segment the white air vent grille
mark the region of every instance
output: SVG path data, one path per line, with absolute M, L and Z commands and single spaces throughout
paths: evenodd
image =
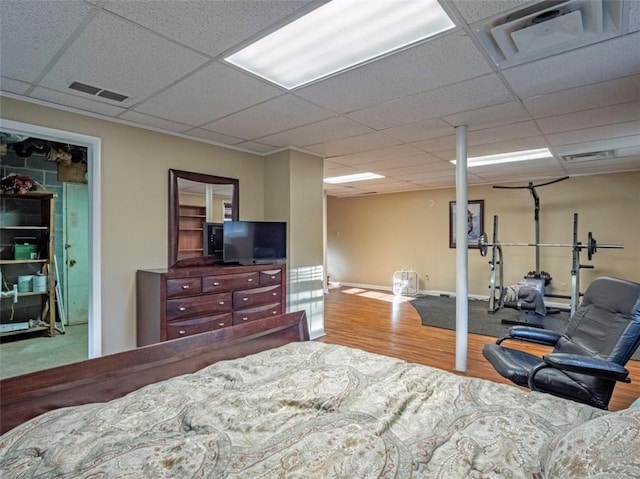
M 603 150 L 605 151 L 591 152 L 573 154 L 562 156 L 563 161 L 573 163 L 593 161 L 610 159 L 615 157 L 615 153 L 614 150 Z
M 97 96 L 111 100 L 121 102 L 129 98 L 129 97 L 121 94 L 104 89 L 91 85 L 86 84 L 79 82 L 72 82 L 68 88 L 88 94 L 93 96 Z
M 495 63 L 501 67 L 511 66 L 535 60 L 594 43 L 619 35 L 621 30 L 623 2 L 603 0 L 567 0 L 563 1 L 544 1 L 514 12 L 472 25 L 473 30 Z

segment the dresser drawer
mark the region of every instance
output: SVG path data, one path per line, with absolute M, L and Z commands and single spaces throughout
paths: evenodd
M 173 298 L 180 297 L 197 295 L 201 294 L 201 278 L 198 277 L 194 278 L 170 279 L 166 280 L 166 290 L 167 298 Z
M 268 304 L 281 301 L 282 289 L 280 285 L 276 285 L 247 290 L 233 292 L 233 310 L 243 309 L 255 306 Z
M 233 311 L 233 325 L 236 325 L 271 316 L 282 314 L 282 307 L 281 303 L 274 303 L 250 308 L 240 311 Z
M 232 297 L 231 293 L 222 293 L 220 294 L 215 294 L 198 296 L 179 299 L 171 299 L 166 302 L 166 320 L 170 321 L 183 318 L 229 312 L 232 310 Z
M 232 313 L 226 313 L 219 315 L 202 317 L 172 322 L 167 325 L 166 331 L 168 340 L 223 328 L 232 325 Z
M 202 278 L 202 289 L 204 293 L 220 292 L 229 291 L 236 289 L 242 289 L 251 288 L 259 285 L 259 272 L 252 272 L 248 273 L 240 273 L 224 275 L 206 276 Z
M 259 282 L 260 286 L 277 285 L 281 284 L 282 272 L 281 268 L 276 270 L 260 271 L 260 277 Z

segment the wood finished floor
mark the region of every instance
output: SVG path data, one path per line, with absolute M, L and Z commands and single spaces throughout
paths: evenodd
M 438 368 L 459 374 L 487 379 L 508 384 L 512 384 L 497 373 L 484 358 L 481 351 L 484 344 L 496 341 L 493 337 L 469 334 L 468 341 L 468 368 L 466 373 L 455 372 L 455 332 L 445 329 L 422 326 L 420 317 L 414 307 L 409 303 L 409 297 L 397 297 L 387 292 L 345 287 L 331 288 L 325 296 L 324 312 L 325 334 L 319 341 L 352 347 Z M 640 361 L 630 361 L 627 365 L 632 380 L 632 384 L 618 383 L 609 407 L 613 411 L 626 408 L 634 400 L 640 396 Z M 537 354 L 543 354 L 550 349 L 540 345 L 520 343 L 512 343 L 516 347 Z

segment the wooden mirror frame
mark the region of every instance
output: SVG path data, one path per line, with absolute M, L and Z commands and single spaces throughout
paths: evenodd
M 239 217 L 239 180 L 235 179 L 173 169 L 169 169 L 169 207 L 168 236 L 169 240 L 168 245 L 168 262 L 169 268 L 200 266 L 215 264 L 217 261 L 213 258 L 206 256 L 189 258 L 178 260 L 179 222 L 179 195 L 178 180 L 182 179 L 207 184 L 216 184 L 233 185 L 231 217 L 231 221 L 238 221 Z

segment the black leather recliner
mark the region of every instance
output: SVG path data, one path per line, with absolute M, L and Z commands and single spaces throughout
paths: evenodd
M 561 334 L 552 331 L 524 326 L 513 326 L 507 335 L 497 340 L 496 344 L 486 344 L 483 349 L 483 355 L 502 376 L 521 386 L 606 409 L 617 381 L 630 382 L 625 365 L 640 344 L 640 284 L 620 279 L 602 277 L 593 281 L 586 290 L 582 302 L 569 321 L 565 332 Z M 553 351 L 541 358 L 523 351 L 506 347 L 501 344 L 506 340 L 518 340 L 554 346 Z

